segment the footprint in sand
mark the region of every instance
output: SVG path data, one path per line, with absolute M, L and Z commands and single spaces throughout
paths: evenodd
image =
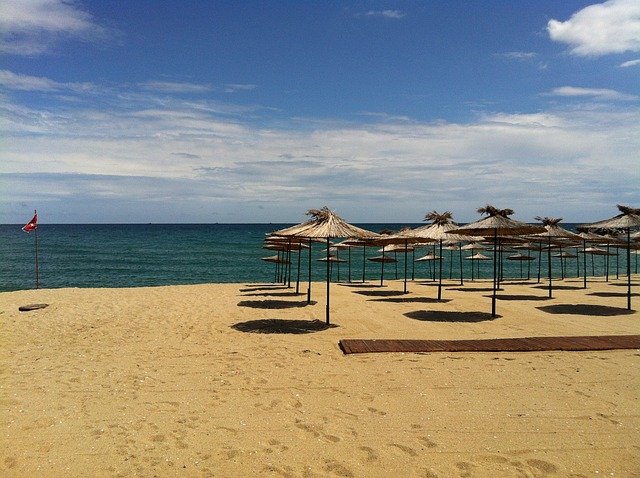
M 424 446 L 428 448 L 433 448 L 437 447 L 437 443 L 433 441 L 426 437 L 418 437 L 417 440 Z
M 373 462 L 377 460 L 378 460 L 379 456 L 374 449 L 366 446 L 362 446 L 358 448 L 365 452 L 367 456 L 366 457 L 366 461 L 369 462 Z
M 406 454 L 413 457 L 418 456 L 418 453 L 412 448 L 408 446 L 400 444 L 394 443 L 388 445 L 396 448 L 400 450 Z
M 334 461 L 325 461 L 325 466 L 323 467 L 326 472 L 334 474 L 338 476 L 343 477 L 349 478 L 354 476 L 354 474 L 349 468 L 342 464 L 338 462 Z
M 543 460 L 537 459 L 529 459 L 525 461 L 531 468 L 543 474 L 542 476 L 556 473 L 558 470 L 557 466 L 549 462 Z

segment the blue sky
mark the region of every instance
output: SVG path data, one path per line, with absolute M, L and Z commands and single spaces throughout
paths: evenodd
M 451 210 L 459 222 L 477 219 L 476 209 L 487 203 L 516 210 L 516 218 L 530 221 L 537 215 L 565 217 L 565 221 L 591 221 L 615 215 L 615 203 L 640 206 L 640 8 L 638 0 L 580 1 L 265 2 L 4 0 L 0 6 L 0 223 L 25 223 L 37 207 L 42 223 L 149 222 L 299 222 L 306 209 L 328 206 L 352 222 L 420 222 L 427 210 Z

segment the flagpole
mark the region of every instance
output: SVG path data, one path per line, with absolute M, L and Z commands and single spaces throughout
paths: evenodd
M 38 256 L 38 239 L 37 226 L 35 229 L 35 264 L 36 284 L 36 289 L 39 289 L 39 277 Z

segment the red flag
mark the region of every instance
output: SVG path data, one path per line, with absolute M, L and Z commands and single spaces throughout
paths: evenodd
M 32 219 L 22 228 L 22 230 L 28 233 L 36 229 L 37 227 L 37 211 L 34 211 L 34 215 Z

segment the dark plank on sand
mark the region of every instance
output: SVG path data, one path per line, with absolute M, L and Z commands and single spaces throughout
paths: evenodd
M 344 354 L 386 352 L 516 352 L 539 351 L 578 351 L 628 349 L 640 349 L 640 335 L 610 335 L 608 336 L 583 336 L 504 338 L 473 340 L 410 340 L 378 339 L 341 339 L 338 343 Z

